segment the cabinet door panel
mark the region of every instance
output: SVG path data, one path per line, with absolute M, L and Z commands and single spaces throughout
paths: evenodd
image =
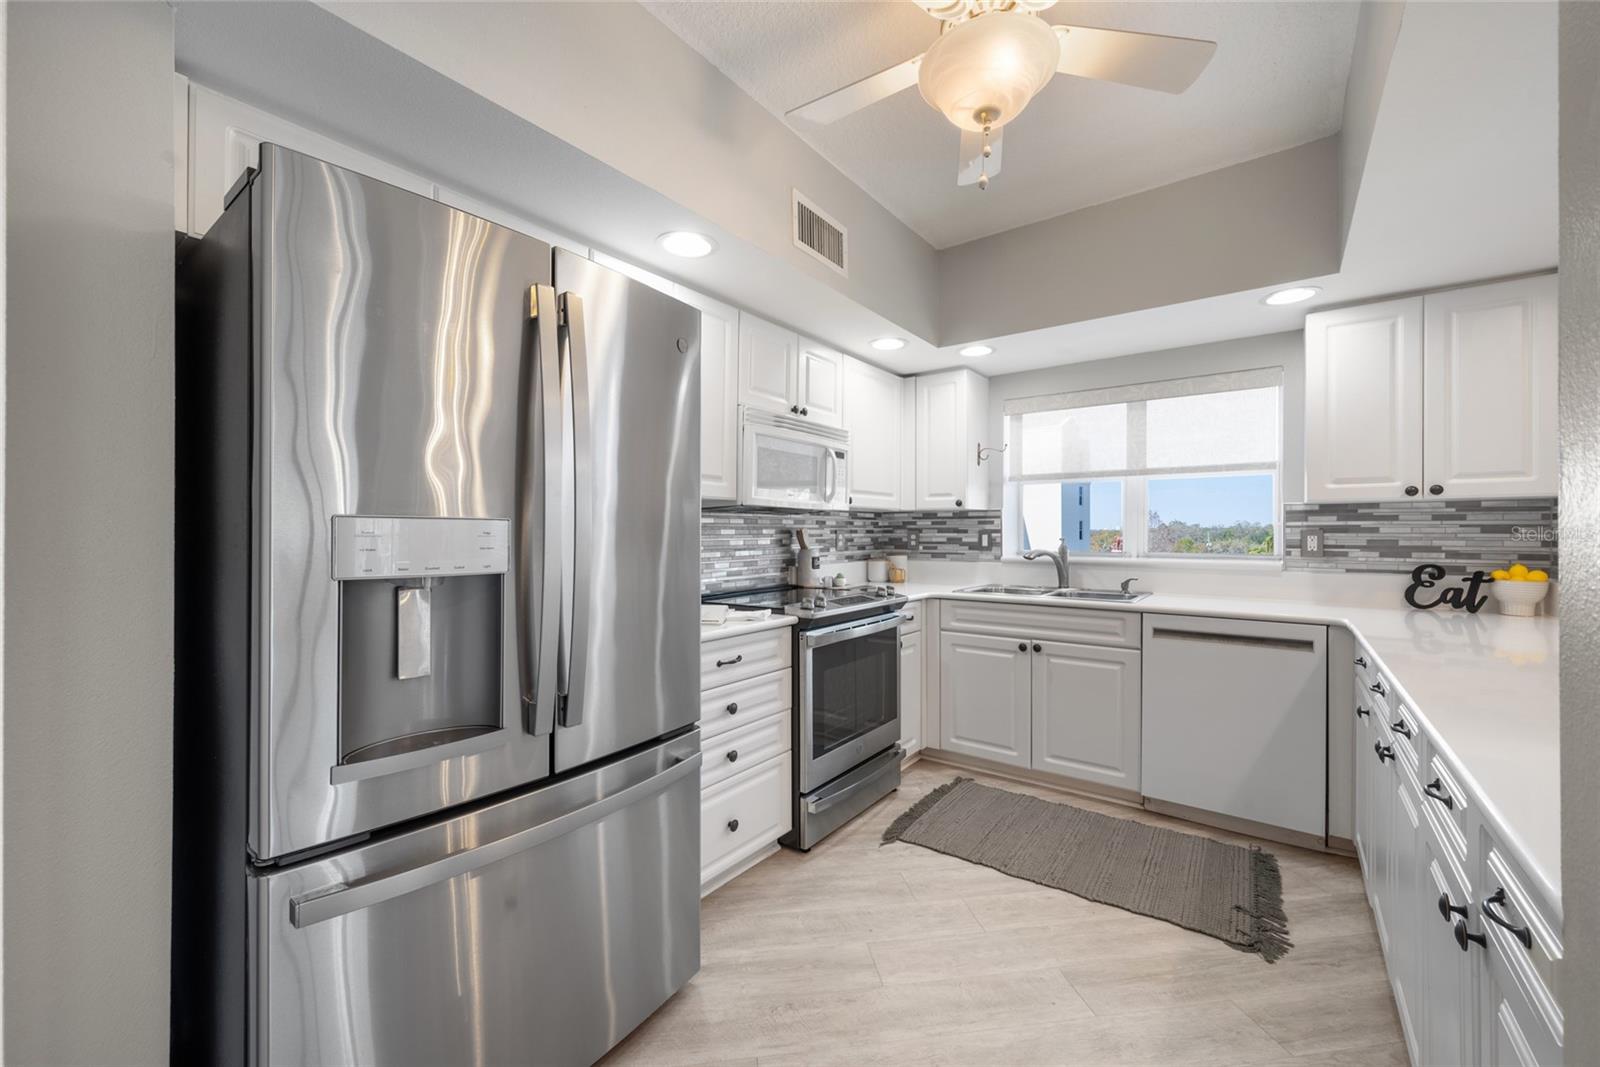
M 739 318 L 739 394 L 741 403 L 765 410 L 788 414 L 798 409 L 797 392 L 797 337 L 793 332 L 741 311 Z
M 900 697 L 899 712 L 901 724 L 901 742 L 906 754 L 911 754 L 923 748 L 924 724 L 923 673 L 924 669 L 923 632 L 902 633 L 900 640 Z
M 942 634 L 940 644 L 942 749 L 1023 767 L 1031 766 L 1031 663 L 1027 643 L 1017 639 L 961 634 Z
M 1410 298 L 1313 314 L 1306 318 L 1306 498 L 1308 502 L 1407 500 L 1407 487 L 1421 491 L 1423 464 L 1422 388 L 1422 298 Z
M 1438 908 L 1441 896 L 1454 906 L 1469 905 L 1467 890 L 1459 884 L 1449 860 L 1431 832 L 1423 835 L 1422 882 L 1418 904 L 1420 917 L 1418 1002 L 1413 1020 L 1419 1023 L 1419 1063 L 1471 1065 L 1474 1056 L 1471 1021 L 1474 1015 L 1472 979 L 1473 958 L 1460 950 L 1453 933 L 1453 912 L 1448 919 Z
M 701 310 L 701 496 L 703 500 L 734 501 L 738 492 L 738 314 L 731 308 L 710 306 L 709 301 Z
M 966 436 L 960 378 L 953 374 L 920 376 L 917 381 L 917 434 L 916 460 L 917 508 L 927 510 L 958 508 L 957 500 L 964 500 L 966 484 L 961 444 Z
M 902 379 L 858 360 L 848 359 L 845 364 L 844 425 L 850 434 L 849 494 L 851 507 L 892 510 L 902 508 Z
M 809 421 L 835 427 L 843 425 L 844 383 L 844 358 L 841 353 L 808 340 L 800 342 L 798 358 L 798 382 L 797 399 L 804 417 Z
M 1137 651 L 1051 642 L 1039 644 L 1033 655 L 1033 768 L 1134 791 L 1140 788 L 1140 655 Z
M 1547 275 L 1425 296 L 1424 403 L 1426 493 L 1448 499 L 1494 496 L 1553 496 L 1560 490 L 1557 451 L 1557 278 Z

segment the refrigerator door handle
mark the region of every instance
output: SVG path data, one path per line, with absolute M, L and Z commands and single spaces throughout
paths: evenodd
M 563 529 L 569 533 L 567 557 L 570 568 L 571 595 L 564 603 L 562 669 L 558 683 L 563 697 L 559 719 L 561 726 L 581 725 L 588 642 L 587 635 L 591 580 L 593 524 L 593 449 L 589 405 L 587 348 L 583 304 L 580 296 L 567 291 L 560 296 L 561 319 L 566 337 L 565 391 L 569 405 L 572 451 L 570 475 L 574 493 L 563 501 Z
M 554 518 L 562 507 L 562 428 L 557 303 L 553 287 L 536 284 L 529 289 L 529 318 L 533 327 L 533 354 L 521 395 L 517 484 L 516 597 L 518 664 L 526 730 L 535 736 L 553 732 L 557 699 L 557 657 L 562 605 L 562 540 Z
M 703 759 L 698 750 L 661 772 L 600 799 L 560 813 L 548 819 L 484 845 L 459 851 L 400 871 L 378 875 L 290 900 L 289 915 L 292 926 L 301 929 L 362 910 L 495 863 L 596 821 L 613 812 L 661 792 L 689 774 L 697 774 Z

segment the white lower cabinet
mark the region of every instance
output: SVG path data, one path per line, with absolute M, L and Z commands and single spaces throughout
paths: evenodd
M 1032 692 L 1033 707 L 1032 768 L 1137 792 L 1140 785 L 1141 713 L 1140 651 L 1053 642 L 1032 644 Z
M 1458 786 L 1467 777 L 1453 769 L 1412 713 L 1395 699 L 1395 684 L 1364 654 L 1356 676 L 1356 845 L 1392 988 L 1413 1064 L 1477 1067 L 1555 1067 L 1561 1063 L 1563 1022 L 1556 984 L 1561 954 L 1559 905 L 1533 890 L 1533 881 L 1500 845 L 1496 832 L 1481 816 L 1487 805 Z
M 919 630 L 900 634 L 899 714 L 901 726 L 901 742 L 904 754 L 909 756 L 920 750 L 924 743 L 924 719 L 923 674 L 925 661 L 923 640 L 925 635 Z
M 701 829 L 701 879 L 703 888 L 717 882 L 720 877 L 767 849 L 791 828 L 793 798 L 791 794 L 791 760 L 786 752 L 703 791 Z
M 942 729 L 941 747 L 950 751 L 1021 767 L 1031 767 L 1032 703 L 1032 668 L 1028 642 L 1019 638 L 944 632 L 940 640 L 940 654 Z

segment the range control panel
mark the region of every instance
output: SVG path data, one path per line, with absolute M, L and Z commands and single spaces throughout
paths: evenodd
M 334 516 L 332 534 L 332 579 L 347 580 L 409 577 L 444 577 L 507 572 L 509 563 L 509 519 L 383 517 L 379 516 Z

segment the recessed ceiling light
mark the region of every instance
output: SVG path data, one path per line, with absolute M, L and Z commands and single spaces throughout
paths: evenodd
M 872 348 L 879 351 L 897 351 L 905 347 L 906 341 L 899 337 L 881 337 L 869 342 Z
M 706 256 L 716 249 L 716 243 L 708 236 L 690 231 L 671 231 L 661 234 L 657 239 L 658 243 L 667 253 L 686 258 L 698 258 Z
M 1283 289 L 1272 293 L 1263 299 L 1263 303 L 1270 306 L 1283 306 L 1302 302 L 1311 299 L 1321 291 L 1319 287 L 1311 286 L 1302 286 Z
M 960 355 L 967 357 L 980 357 L 989 355 L 993 353 L 994 349 L 990 346 L 982 344 L 974 344 L 960 349 Z

